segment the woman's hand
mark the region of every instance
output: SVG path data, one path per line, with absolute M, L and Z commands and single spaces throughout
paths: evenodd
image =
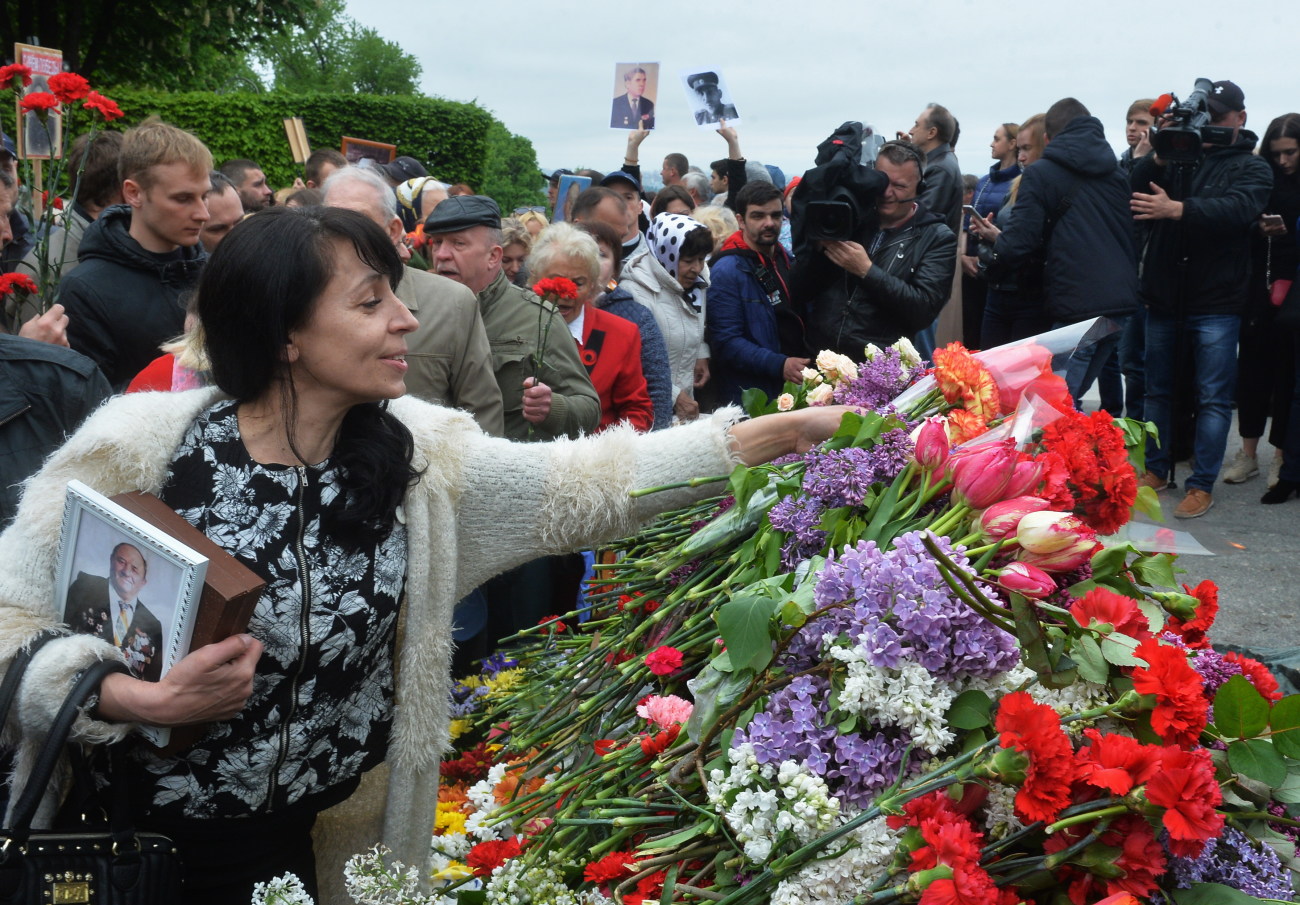
M 970 224 L 969 231 L 975 234 L 982 240 L 990 243 L 994 242 L 1001 233 L 1001 230 L 992 223 L 991 219 L 987 219 L 973 212 L 970 216 Z
M 758 465 L 791 453 L 803 453 L 832 436 L 839 427 L 844 414 L 855 410 L 850 406 L 812 406 L 793 412 L 768 415 L 735 424 L 730 431 L 737 445 L 737 454 L 746 465 Z
M 695 420 L 699 415 L 699 405 L 686 390 L 682 390 L 679 394 L 674 404 L 673 410 L 678 419 L 683 422 Z
M 704 386 L 710 379 L 709 359 L 701 358 L 696 360 L 693 373 L 694 379 L 694 387 L 698 388 Z
M 263 649 L 261 642 L 246 633 L 195 650 L 183 658 L 158 682 L 149 682 L 120 674 L 111 675 L 103 681 L 98 712 L 102 719 L 119 722 L 137 722 L 166 727 L 230 719 L 241 711 L 252 691 L 254 671 Z

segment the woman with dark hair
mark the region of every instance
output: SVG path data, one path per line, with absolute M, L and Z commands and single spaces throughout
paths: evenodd
M 1267 207 L 1259 220 L 1252 242 L 1251 282 L 1239 333 L 1237 399 L 1239 432 L 1243 444 L 1222 473 L 1225 483 L 1242 483 L 1259 474 L 1258 447 L 1270 417 L 1269 442 L 1276 448 L 1266 483 L 1270 487 L 1278 481 L 1289 417 L 1296 362 L 1292 332 L 1276 328 L 1273 322 L 1278 309 L 1273 300 L 1276 290 L 1278 303 L 1283 293 L 1276 280 L 1294 280 L 1297 267 L 1296 225 L 1300 214 L 1300 151 L 1300 114 L 1290 113 L 1275 118 L 1266 129 L 1258 152 L 1268 160 L 1275 178 Z
M 695 201 L 685 189 L 679 185 L 665 187 L 656 194 L 650 210 L 652 219 L 660 213 L 672 213 L 690 216 L 696 207 Z
M 1010 189 L 1012 181 L 1021 174 L 1016 143 L 1019 124 L 1007 122 L 998 127 L 990 144 L 991 156 L 995 163 L 990 166 L 989 172 L 978 178 L 970 203 L 980 217 L 990 220 L 1001 207 Z M 968 215 L 962 219 L 966 226 L 965 245 L 961 258 L 962 276 L 962 330 L 964 343 L 970 348 L 982 348 L 980 331 L 982 324 L 988 285 L 979 267 L 979 234 L 970 230 L 970 220 Z
M 701 414 L 695 391 L 709 380 L 709 349 L 704 339 L 705 319 L 705 300 L 708 284 L 707 257 L 713 252 L 713 238 L 708 228 L 691 218 L 677 214 L 662 213 L 654 218 L 647 233 L 647 247 L 636 253 L 625 263 L 619 285 L 653 313 L 666 344 L 672 377 L 673 410 L 677 420 L 682 422 L 694 420 Z
M 393 293 L 403 267 L 387 234 L 363 215 L 345 209 L 269 210 L 236 226 L 210 259 L 199 285 L 199 310 L 215 387 L 118 397 L 99 409 L 26 487 L 16 521 L 0 538 L 0 657 L 6 658 L 40 632 L 60 627 L 53 595 L 66 482 L 76 477 L 107 496 L 137 489 L 153 493 L 267 582 L 246 633 L 192 651 L 154 684 L 116 674 L 104 681 L 97 706 L 78 719 L 72 735 L 85 745 L 127 740 L 135 723 L 168 726 L 210 723 L 197 743 L 166 755 L 135 738 L 128 739 L 127 772 L 139 826 L 173 837 L 184 861 L 186 903 L 247 904 L 253 884 L 293 870 L 316 895 L 312 828 L 319 813 L 353 795 L 340 855 L 382 841 L 406 864 L 424 865 L 437 802 L 439 756 L 448 744 L 452 612 L 455 602 L 491 576 L 538 556 L 580 549 L 627 532 L 655 512 L 696 496 L 674 491 L 634 499 L 629 491 L 728 471 L 736 461 L 759 462 L 805 447 L 833 433 L 842 412 L 819 409 L 728 425 L 733 413 L 668 432 L 637 436 L 624 427 L 577 441 L 521 445 L 483 435 L 470 416 L 404 396 L 406 340 L 417 322 Z M 20 692 L 18 783 L 74 677 L 96 660 L 122 657 L 116 647 L 91 635 L 73 635 L 50 642 L 35 657 Z M 354 796 L 364 773 L 385 760 L 388 773 Z M 525 393 L 526 408 L 548 391 L 533 385 Z

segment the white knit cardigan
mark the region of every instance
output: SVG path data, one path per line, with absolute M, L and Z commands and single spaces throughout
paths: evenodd
M 345 825 L 324 829 L 337 855 L 318 850 L 325 881 L 335 859 L 382 841 L 408 866 L 426 863 L 437 800 L 439 758 L 448 747 L 451 628 L 454 602 L 492 576 L 539 555 L 579 549 L 628 533 L 654 514 L 699 496 L 700 491 L 670 491 L 632 499 L 628 491 L 729 471 L 736 462 L 727 426 L 735 411 L 671 430 L 641 435 L 620 427 L 593 437 L 542 444 L 520 444 L 484 436 L 469 415 L 404 397 L 391 403 L 391 411 L 407 425 L 415 439 L 415 466 L 425 471 L 398 511 L 407 526 L 408 570 L 399 633 L 395 714 L 387 756 L 387 790 L 370 788 L 353 805 Z M 58 546 L 66 483 L 75 477 L 106 495 L 135 490 L 159 493 L 175 448 L 197 414 L 221 397 L 213 388 L 176 393 L 145 393 L 110 399 L 27 484 L 15 522 L 0 538 L 0 657 L 6 661 L 23 642 L 60 621 L 53 597 Z M 82 634 L 48 644 L 33 660 L 4 735 L 18 750 L 15 777 L 25 776 L 40 740 L 76 674 L 97 659 L 119 655 L 108 643 Z M 90 744 L 122 738 L 131 727 L 80 718 L 73 734 Z M 382 813 L 382 829 L 370 819 Z

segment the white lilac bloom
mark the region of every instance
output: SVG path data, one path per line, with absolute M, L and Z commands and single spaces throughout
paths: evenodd
M 898 841 L 898 835 L 888 828 L 884 817 L 879 817 L 869 821 L 846 836 L 848 847 L 836 857 L 812 861 L 779 883 L 770 898 L 771 905 L 807 905 L 811 903 L 837 903 L 850 901 L 861 892 L 865 883 L 889 869 Z

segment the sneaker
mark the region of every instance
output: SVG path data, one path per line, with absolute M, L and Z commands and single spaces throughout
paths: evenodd
M 1183 500 L 1175 509 L 1174 516 L 1180 519 L 1198 518 L 1208 512 L 1213 507 L 1213 499 L 1211 493 L 1199 489 L 1193 488 L 1188 490 L 1187 494 Z
M 1147 470 L 1138 480 L 1138 485 L 1148 487 L 1157 492 L 1164 491 L 1169 485 L 1167 478 L 1162 478 Z
M 1283 462 L 1283 454 L 1281 450 L 1277 450 L 1269 465 L 1268 474 L 1267 486 L 1271 488 L 1278 484 L 1280 473 Z
M 1223 471 L 1222 479 L 1225 483 L 1232 484 L 1242 483 L 1260 474 L 1258 458 L 1249 454 L 1242 448 L 1235 455 L 1231 462 Z

